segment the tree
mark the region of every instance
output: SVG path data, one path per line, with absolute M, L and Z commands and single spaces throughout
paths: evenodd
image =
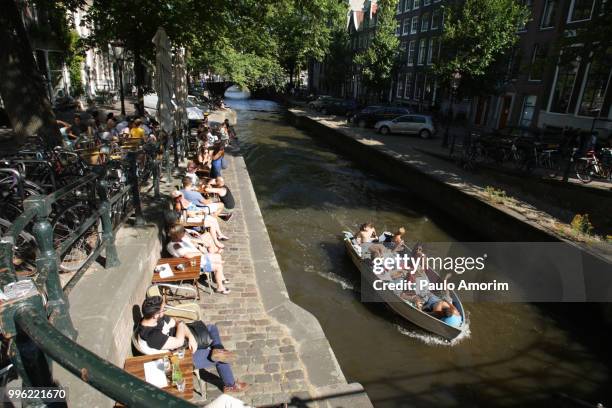
M 220 0 L 199 2 L 195 0 L 94 0 L 87 10 L 85 20 L 91 34 L 87 39 L 87 44 L 91 47 L 96 46 L 103 50 L 107 49 L 108 45 L 116 42 L 121 43 L 132 56 L 134 61 L 135 84 L 138 90 L 138 104 L 140 113 L 143 113 L 145 66 L 145 62 L 154 60 L 154 47 L 151 42 L 159 26 L 164 28 L 174 46 L 189 45 L 198 31 L 203 27 L 214 33 L 214 20 L 216 7 L 224 8 L 224 2 Z
M 16 137 L 10 141 L 10 147 L 14 149 L 23 144 L 27 137 L 37 134 L 51 147 L 61 144 L 61 137 L 50 102 L 47 97 L 41 74 L 38 72 L 31 45 L 18 8 L 15 1 L 11 0 L 3 2 L 3 10 L 0 14 L 0 75 L 0 92 L 12 127 Z
M 396 30 L 397 22 L 395 15 L 398 0 L 380 0 L 378 3 L 377 14 L 377 25 L 375 31 L 374 37 L 370 46 L 363 51 L 355 55 L 353 62 L 361 67 L 361 72 L 364 84 L 370 90 L 374 91 L 381 100 L 384 92 L 388 90 L 390 86 L 398 66 L 398 55 L 399 41 L 395 34 Z
M 324 60 L 325 72 L 325 87 L 334 94 L 338 94 L 340 90 L 341 85 L 345 83 L 351 71 L 347 67 L 351 66 L 352 51 L 350 47 L 350 38 L 346 26 L 346 6 L 342 3 L 334 3 L 335 7 L 330 10 L 330 15 L 331 37 L 327 53 Z
M 269 20 L 278 43 L 280 65 L 285 69 L 289 76 L 289 83 L 292 87 L 294 77 L 310 58 L 321 62 L 328 51 L 332 37 L 332 29 L 338 17 L 338 3 L 334 0 L 284 0 L 274 8 Z
M 518 40 L 517 27 L 524 25 L 528 21 L 529 10 L 525 7 L 518 4 L 516 0 L 466 0 L 444 8 L 444 32 L 442 36 L 442 53 L 441 58 L 434 66 L 434 71 L 439 77 L 443 83 L 448 83 L 453 73 L 458 73 L 464 78 L 478 79 L 485 76 L 489 67 L 495 61 Z

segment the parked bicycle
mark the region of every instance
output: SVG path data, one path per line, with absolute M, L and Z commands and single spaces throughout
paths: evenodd
M 576 175 L 579 180 L 586 184 L 591 182 L 595 178 L 606 180 L 612 180 L 612 169 L 610 165 L 603 162 L 598 157 L 594 149 L 587 151 L 585 156 L 576 159 L 575 166 Z M 612 156 L 612 149 L 608 148 L 606 149 L 602 149 L 602 155 L 607 156 Z

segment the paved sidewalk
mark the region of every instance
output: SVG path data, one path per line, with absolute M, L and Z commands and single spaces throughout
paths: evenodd
M 221 230 L 231 239 L 224 242 L 224 272 L 230 282 L 227 286 L 232 292 L 228 295 L 203 292 L 200 301 L 203 319 L 207 323 L 214 323 L 219 327 L 224 346 L 236 352 L 237 358 L 232 367 L 235 377 L 250 384 L 249 389 L 244 393 L 234 395 L 248 404 L 258 407 L 289 403 L 296 407 L 335 407 L 370 408 L 371 404 L 360 384 L 347 384 L 334 357 L 328 342 L 324 337 L 316 346 L 305 345 L 295 327 L 316 323 L 320 336 L 324 336 L 318 324 L 311 315 L 303 316 L 300 322 L 292 315 L 285 319 L 286 314 L 281 314 L 283 323 L 267 312 L 276 313 L 279 307 L 269 311 L 264 304 L 263 297 L 286 296 L 286 290 L 276 288 L 274 281 L 282 278 L 277 267 L 264 271 L 266 276 L 263 286 L 254 263 L 268 250 L 262 249 L 262 254 L 251 252 L 252 240 L 259 240 L 263 245 L 269 238 L 264 236 L 252 236 L 250 231 L 258 231 L 251 225 L 247 226 L 246 218 L 252 221 L 254 216 L 261 218 L 260 211 L 245 207 L 245 202 L 257 206 L 252 197 L 243 197 L 253 190 L 245 168 L 237 169 L 245 166 L 242 157 L 225 154 L 230 166 L 223 171 L 224 180 L 232 190 L 236 203 L 233 216 L 229 222 L 220 221 Z M 209 402 L 221 394 L 221 386 L 215 368 L 207 369 L 206 401 L 196 401 L 197 405 Z M 305 354 L 311 364 L 326 370 L 324 375 L 317 374 L 314 384 L 309 377 L 309 370 L 302 359 Z M 163 183 L 163 192 L 168 193 L 180 182 L 176 176 L 171 183 Z M 273 254 L 271 246 L 268 251 Z M 323 381 L 322 385 L 315 381 Z

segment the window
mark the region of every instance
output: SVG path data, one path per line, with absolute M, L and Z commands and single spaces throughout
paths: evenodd
M 403 9 L 405 12 L 410 10 L 411 6 L 411 1 L 413 0 L 404 0 L 404 5 Z
M 420 6 L 421 1 L 419 0 L 414 0 L 413 3 L 413 9 L 418 9 Z
M 428 13 L 426 13 L 422 15 L 421 20 L 421 32 L 428 31 L 429 27 L 429 22 L 430 14 Z
M 402 30 L 401 24 L 403 23 L 398 22 L 397 26 L 396 27 L 395 34 L 396 36 L 400 36 L 401 34 L 401 28 Z
M 607 53 L 602 57 L 595 57 L 590 65 L 588 72 L 584 89 L 579 106 L 578 115 L 595 117 L 600 116 L 600 112 L 603 107 L 606 90 L 610 81 L 612 70 L 610 67 L 610 62 L 612 58 L 612 48 L 609 48 Z
M 554 26 L 558 5 L 558 0 L 546 0 L 542 15 L 541 24 L 540 23 L 541 28 L 550 28 Z
M 578 21 L 589 20 L 591 17 L 594 5 L 594 0 L 572 0 L 568 17 L 568 22 L 574 22 Z
M 546 52 L 539 44 L 535 44 L 533 50 L 531 58 L 531 64 L 529 74 L 529 81 L 541 81 L 543 76 L 543 72 L 545 64 Z
M 412 97 L 412 72 L 408 72 L 410 73 L 407 73 L 405 78 L 404 97 L 406 99 L 411 99 Z
M 418 85 L 420 81 L 420 79 L 422 75 L 421 74 L 417 72 L 415 75 L 414 92 L 414 99 L 416 100 L 420 100 L 421 96 L 420 89 Z
M 424 0 L 423 2 L 423 6 L 429 6 L 431 4 L 431 0 Z
M 557 77 L 553 89 L 549 112 L 566 113 L 569 107 L 571 97 L 576 77 L 580 63 L 578 59 L 575 60 L 557 67 Z
M 415 84 L 414 99 L 417 100 L 421 100 L 423 96 L 423 90 L 425 78 L 423 74 L 417 73 L 415 79 Z
M 403 20 L 403 24 L 402 35 L 407 35 L 409 32 L 411 20 L 408 18 Z
M 533 12 L 531 10 L 531 9 L 533 5 L 533 0 L 520 0 L 519 3 L 524 6 L 529 10 L 529 13 Z M 521 32 L 522 31 L 526 31 L 526 23 L 529 21 L 527 21 L 520 24 L 518 25 L 517 30 L 517 31 Z
M 407 58 L 407 63 L 410 67 L 414 64 L 415 50 L 416 46 L 416 42 L 415 40 L 411 40 L 408 45 Z
M 438 50 L 439 46 L 438 42 L 439 42 L 438 38 L 434 37 L 431 37 L 429 41 L 429 47 L 427 57 L 427 64 L 430 65 L 437 59 L 437 55 L 433 54 Z
M 417 64 L 419 65 L 423 65 L 424 61 L 425 62 L 427 45 L 426 43 L 426 39 L 420 39 L 419 42 L 419 49 L 417 59 Z
M 441 15 L 441 10 L 439 9 L 437 9 L 432 12 L 431 29 L 431 30 L 438 29 L 440 25 Z
M 411 34 L 414 34 L 418 32 L 418 24 L 419 20 L 418 16 L 414 16 L 413 18 L 412 16 L 411 30 Z
M 537 97 L 536 95 L 525 95 L 523 102 L 523 107 L 521 113 L 520 126 L 527 127 L 531 126 L 535 110 L 536 105 Z
M 397 85 L 397 90 L 396 95 L 398 98 L 402 98 L 403 97 L 403 93 L 404 79 L 403 75 L 399 74 L 398 76 Z

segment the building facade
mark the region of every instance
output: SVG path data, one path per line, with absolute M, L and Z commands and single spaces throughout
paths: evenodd
M 440 93 L 438 82 L 432 72 L 432 66 L 440 55 L 441 44 L 440 40 L 443 24 L 443 15 L 441 7 L 443 0 L 399 0 L 396 12 L 398 23 L 396 34 L 400 41 L 400 65 L 399 72 L 393 86 L 393 99 L 402 104 L 409 105 L 419 111 L 427 111 L 439 103 Z
M 596 55 L 589 55 L 585 58 L 579 57 L 571 61 L 562 58 L 563 51 L 560 46 L 561 38 L 571 38 L 578 29 L 597 30 L 606 0 L 537 0 L 525 2 L 531 13 L 530 21 L 518 30 L 519 41 L 508 56 L 506 77 L 500 94 L 474 98 L 471 120 L 475 125 L 493 129 L 502 129 L 508 126 L 547 128 L 560 128 L 571 127 L 586 130 L 593 128 L 604 136 L 610 133 L 612 126 L 612 88 L 611 84 L 612 68 L 612 50 Z M 583 47 L 589 44 L 574 43 L 572 47 Z

